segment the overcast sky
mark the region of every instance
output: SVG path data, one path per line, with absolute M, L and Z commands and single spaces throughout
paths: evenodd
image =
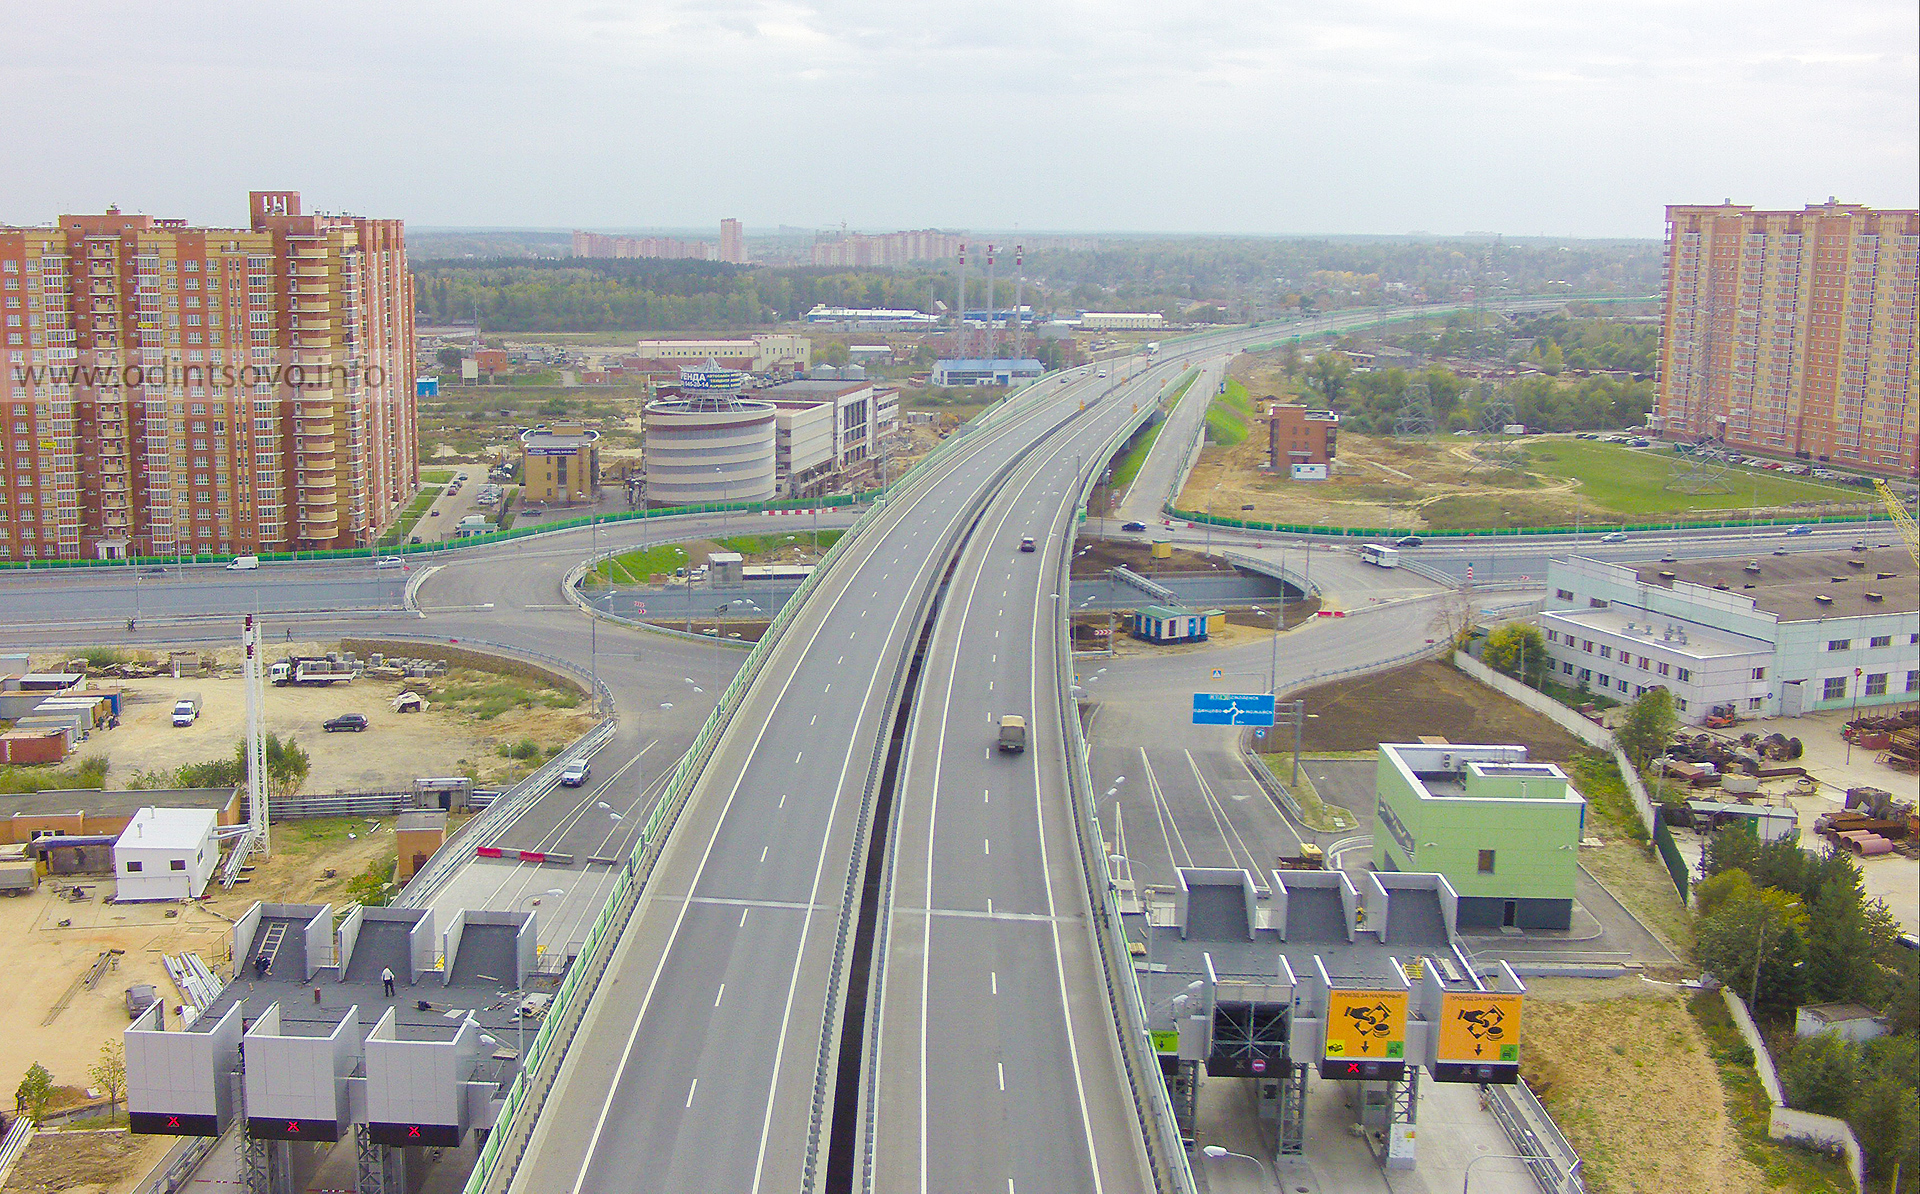
M 1792 209 L 1828 198 L 1911 209 L 1920 183 L 1914 0 L 1513 0 L 1308 0 L 1215 4 L 1130 0 L 786 0 L 302 3 L 90 3 L 83 0 L 0 0 L 1 223 L 32 224 L 108 205 L 226 225 L 243 222 L 248 188 L 300 189 L 310 210 L 346 210 L 429 225 L 704 226 L 738 215 L 753 233 L 776 225 L 1277 233 L 1461 233 L 1658 237 L 1664 204 L 1725 200 Z

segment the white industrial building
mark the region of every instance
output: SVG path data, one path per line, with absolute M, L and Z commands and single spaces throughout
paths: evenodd
M 1165 326 L 1165 317 L 1160 313 L 1101 312 L 1087 311 L 1081 314 L 1080 327 L 1089 330 L 1146 330 L 1159 329 Z
M 639 340 L 634 346 L 635 355 L 644 359 L 679 365 L 715 362 L 728 367 L 759 373 L 781 370 L 805 371 L 811 364 L 811 342 L 808 338 L 786 335 L 763 335 L 740 339 L 676 340 Z
M 195 899 L 203 892 L 218 863 L 219 851 L 216 839 L 217 815 L 213 809 L 162 808 L 146 807 L 138 810 L 114 844 L 113 855 L 117 883 L 116 902 Z
M 1655 686 L 1670 690 L 1683 721 L 1698 723 L 1716 706 L 1731 704 L 1741 717 L 1795 716 L 1807 711 L 1912 701 L 1920 696 L 1920 581 L 1904 550 L 1869 548 L 1853 551 L 1808 551 L 1627 566 L 1580 557 L 1548 564 L 1549 596 L 1540 620 L 1558 682 L 1626 701 Z

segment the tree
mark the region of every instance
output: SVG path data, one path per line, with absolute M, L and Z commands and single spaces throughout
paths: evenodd
M 1849 1001 L 1874 1005 L 1886 984 L 1874 957 L 1893 943 L 1897 930 L 1883 902 L 1869 899 L 1856 875 L 1834 875 L 1819 887 L 1811 904 L 1807 938 L 1810 997 L 1823 1001 Z
M 90 1067 L 88 1072 L 95 1085 L 105 1092 L 109 1105 L 109 1122 L 114 1122 L 117 1112 L 117 1104 L 125 1087 L 126 1071 L 124 1045 L 122 1041 L 116 1038 L 102 1043 L 99 1060 Z
M 464 354 L 460 349 L 453 347 L 443 347 L 436 355 L 436 360 L 441 368 L 451 373 L 459 373 Z
M 1781 1082 L 1788 1104 L 1793 1108 L 1844 1117 L 1852 1106 L 1857 1088 L 1860 1059 L 1859 1046 L 1833 1032 L 1828 1031 L 1796 1039 L 1779 1066 Z
M 1491 668 L 1510 676 L 1517 676 L 1526 684 L 1538 688 L 1545 678 L 1551 664 L 1543 634 L 1538 627 L 1528 622 L 1517 621 L 1504 624 L 1488 634 L 1483 650 L 1483 659 Z
M 349 881 L 346 888 L 346 893 L 350 899 L 369 907 L 385 906 L 389 900 L 389 882 L 387 874 L 383 873 L 377 863 L 369 863 L 366 870 Z
M 1804 933 L 1807 921 L 1806 911 L 1796 896 L 1771 888 L 1759 888 L 1750 895 L 1735 895 L 1724 900 L 1711 915 L 1701 917 L 1696 925 L 1695 962 L 1727 984 L 1744 999 L 1755 999 L 1762 1005 L 1791 1006 L 1798 1002 L 1804 987 Z
M 53 1076 L 45 1067 L 36 1062 L 31 1064 L 16 1091 L 16 1110 L 28 1115 L 37 1125 L 42 1119 L 54 1088 Z
M 1661 686 L 1646 690 L 1628 705 L 1625 716 L 1615 728 L 1615 736 L 1624 751 L 1637 767 L 1644 769 L 1665 748 L 1678 724 L 1671 694 Z

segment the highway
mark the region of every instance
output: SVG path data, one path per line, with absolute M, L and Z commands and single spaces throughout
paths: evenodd
M 975 1190 L 1124 1191 L 1152 1189 L 1140 1123 L 1130 1102 L 1087 906 L 1058 694 L 1062 563 L 1072 544 L 1079 478 L 1072 456 L 1090 460 L 1131 410 L 1132 392 L 1150 401 L 1165 365 L 1121 393 L 1109 412 L 1091 412 L 1022 465 L 993 501 L 962 554 L 935 626 L 914 709 L 894 817 L 877 993 L 868 1021 L 873 1079 L 864 1092 L 861 1189 L 881 1191 Z M 998 719 L 1008 713 L 1028 719 L 1030 741 L 1024 753 L 1002 753 L 996 746 Z M 1030 534 L 1038 550 L 1022 553 L 1017 545 Z

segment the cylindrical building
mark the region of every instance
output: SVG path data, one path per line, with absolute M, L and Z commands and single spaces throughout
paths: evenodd
M 771 500 L 775 493 L 775 407 L 767 402 L 742 399 L 732 392 L 695 393 L 650 402 L 645 409 L 646 502 L 651 507 Z

